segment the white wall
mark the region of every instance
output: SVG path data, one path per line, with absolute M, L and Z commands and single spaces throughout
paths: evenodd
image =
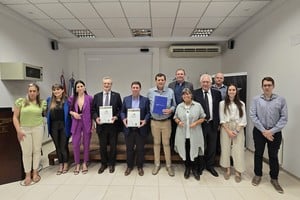
M 287 101 L 289 112 L 289 116 L 288 125 L 284 128 L 283 133 L 284 142 L 283 147 L 283 168 L 300 178 L 300 159 L 297 160 L 300 149 L 299 145 L 300 137 L 297 124 L 298 115 L 300 112 L 299 94 L 297 84 L 299 79 L 300 49 L 300 44 L 296 45 L 294 37 L 300 37 L 300 28 L 299 24 L 300 18 L 300 1 L 296 0 L 291 0 L 285 2 L 282 6 L 275 10 L 258 23 L 247 30 L 235 39 L 235 48 L 226 52 L 222 59 L 222 70 L 225 72 L 231 72 L 244 71 L 248 73 L 248 97 L 248 109 L 252 98 L 261 93 L 261 79 L 266 76 L 272 76 L 275 80 L 275 92 L 285 97 Z M 249 119 L 247 142 L 247 146 L 253 150 L 252 130 L 253 126 Z
M 51 50 L 50 41 L 48 35 L 40 29 L 24 19 L 20 19 L 17 17 L 11 16 L 10 13 L 2 11 L 0 7 L 0 62 L 23 62 L 44 67 L 44 80 L 38 83 L 40 86 L 41 97 L 44 98 L 51 94 L 51 85 L 56 82 L 59 82 L 59 78 L 62 72 L 62 69 L 67 66 L 66 51 L 62 46 L 59 46 L 59 50 L 55 51 Z M 4 81 L 0 80 L 0 88 L 1 94 L 0 107 L 13 107 L 14 101 L 17 97 L 25 97 L 28 81 Z
M 55 51 L 51 50 L 50 41 L 48 36 L 45 32 L 24 19 L 16 17 L 7 12 L 6 13 L 0 5 L 0 62 L 23 62 L 39 66 L 43 66 L 44 78 L 42 82 L 37 82 L 40 87 L 41 98 L 44 99 L 51 95 L 51 85 L 60 81 L 60 77 L 63 68 L 67 67 L 66 50 L 61 46 L 59 46 L 59 50 Z M 27 85 L 31 81 L 4 81 L 0 80 L 0 107 L 13 107 L 15 99 L 19 97 L 25 97 L 27 90 Z M 45 128 L 44 141 L 49 141 L 47 130 Z

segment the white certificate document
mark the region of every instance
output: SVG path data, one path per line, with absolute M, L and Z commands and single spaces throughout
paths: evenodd
M 112 123 L 112 106 L 100 106 L 99 109 L 99 114 L 101 122 L 101 124 L 106 123 Z
M 127 127 L 139 127 L 140 125 L 140 109 L 138 108 L 131 108 L 133 109 L 128 109 L 127 112 Z

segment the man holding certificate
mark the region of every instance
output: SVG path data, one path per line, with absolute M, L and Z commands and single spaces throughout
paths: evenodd
M 146 139 L 148 135 L 149 129 L 150 114 L 149 99 L 141 95 L 140 96 L 141 87 L 141 83 L 138 81 L 133 81 L 131 87 L 132 95 L 124 97 L 121 113 L 120 116 L 125 126 L 124 128 L 125 140 L 126 144 L 127 164 L 127 168 L 124 174 L 127 176 L 130 174 L 134 166 L 134 149 L 136 149 L 137 158 L 136 159 L 139 176 L 144 176 L 143 166 L 144 160 L 144 147 Z
M 148 93 L 148 97 L 150 101 L 150 110 L 152 118 L 151 119 L 151 126 L 152 134 L 154 142 L 154 153 L 155 165 L 152 174 L 155 175 L 159 172 L 160 168 L 160 155 L 161 141 L 162 141 L 166 163 L 166 168 L 168 172 L 169 176 L 175 176 L 174 172 L 171 166 L 170 139 L 171 133 L 171 118 L 176 106 L 174 93 L 172 89 L 165 87 L 166 79 L 166 74 L 158 73 L 155 78 L 156 87 L 149 89 Z
M 119 93 L 111 91 L 112 83 L 112 79 L 109 77 L 103 77 L 103 91 L 95 95 L 93 101 L 92 112 L 92 116 L 96 124 L 96 131 L 98 135 L 100 147 L 101 165 L 98 171 L 99 174 L 103 173 L 106 168 L 109 167 L 109 172 L 112 173 L 115 171 L 116 151 L 118 128 L 119 124 L 117 123 L 119 114 L 121 110 L 122 104 L 121 98 Z M 110 153 L 107 152 L 107 145 L 109 145 Z

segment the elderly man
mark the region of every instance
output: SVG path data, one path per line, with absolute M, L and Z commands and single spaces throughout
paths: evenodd
M 205 122 L 202 123 L 202 127 L 203 131 L 205 144 L 206 148 L 204 154 L 205 167 L 213 176 L 217 177 L 218 175 L 217 171 L 214 168 L 215 159 L 217 142 L 217 136 L 219 124 L 219 103 L 222 99 L 221 94 L 218 90 L 211 89 L 212 81 L 212 77 L 207 74 L 203 74 L 200 78 L 200 84 L 201 88 L 193 91 L 194 100 L 200 103 L 204 110 L 206 115 Z M 199 166 L 199 172 L 201 175 L 204 166 Z
M 149 90 L 147 96 L 150 102 L 151 124 L 151 129 L 154 142 L 153 149 L 154 147 L 154 153 L 155 165 L 152 174 L 155 175 L 159 172 L 160 168 L 160 159 L 161 139 L 162 141 L 166 163 L 166 168 L 168 172 L 169 176 L 174 176 L 175 174 L 171 166 L 170 138 L 171 134 L 171 117 L 175 110 L 176 104 L 173 90 L 169 88 L 165 87 L 166 80 L 166 76 L 162 73 L 158 73 L 155 77 L 156 86 L 150 89 Z
M 102 81 L 103 87 L 103 91 L 95 95 L 93 100 L 92 111 L 92 117 L 97 124 L 96 131 L 98 135 L 100 147 L 101 162 L 101 166 L 98 171 L 99 174 L 103 173 L 106 168 L 109 167 L 109 172 L 112 173 L 115 171 L 116 153 L 117 138 L 118 130 L 120 125 L 118 122 L 118 118 L 120 114 L 122 105 L 122 101 L 119 93 L 111 91 L 112 83 L 112 79 L 109 77 L 104 77 Z M 99 106 L 112 106 L 112 117 L 111 122 L 105 122 L 101 117 L 99 111 Z M 109 149 L 109 155 L 107 149 L 107 145 L 111 146 Z
M 252 102 L 250 110 L 250 117 L 254 125 L 253 134 L 254 144 L 255 148 L 254 165 L 254 171 L 255 175 L 252 180 L 252 184 L 256 186 L 260 183 L 262 174 L 262 167 L 263 155 L 266 142 L 268 150 L 271 183 L 277 192 L 282 193 L 284 192 L 280 185 L 278 181 L 279 167 L 278 157 L 278 153 L 282 139 L 282 134 L 281 130 L 284 128 L 287 123 L 288 117 L 288 113 L 287 106 L 285 98 L 273 93 L 274 86 L 274 82 L 273 78 L 269 77 L 262 78 L 262 86 L 263 94 L 255 97 Z

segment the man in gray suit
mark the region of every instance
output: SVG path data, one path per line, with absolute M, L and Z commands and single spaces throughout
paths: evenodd
M 173 89 L 175 97 L 176 105 L 180 104 L 182 101 L 182 90 L 185 88 L 189 88 L 193 93 L 193 84 L 189 82 L 185 81 L 185 70 L 182 68 L 180 68 L 176 70 L 175 76 L 175 80 L 168 85 L 169 88 Z M 170 141 L 171 150 L 174 150 L 175 134 L 177 126 L 173 119 L 172 122 L 172 130 L 171 134 Z

